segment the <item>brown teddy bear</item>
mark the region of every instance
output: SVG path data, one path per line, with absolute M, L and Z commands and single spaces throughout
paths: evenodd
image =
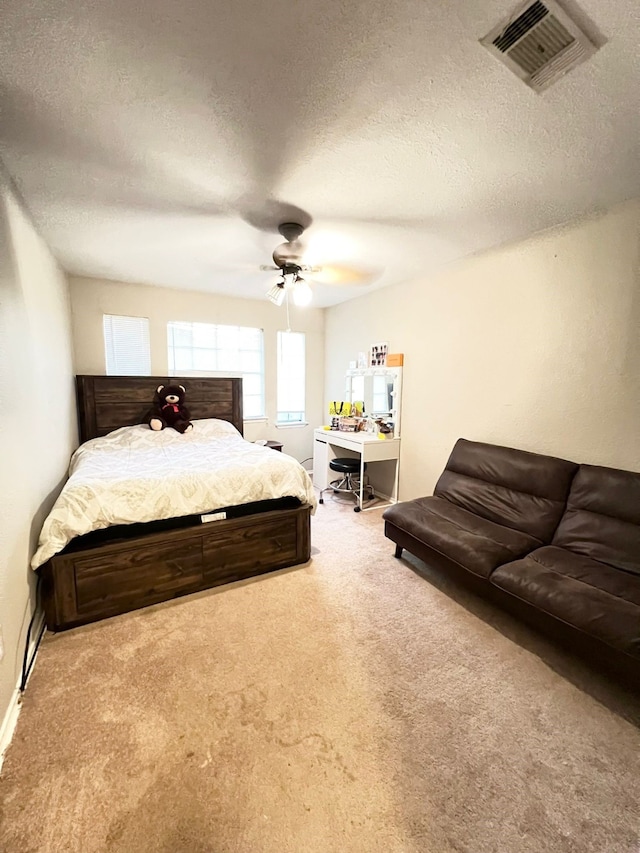
M 193 430 L 193 425 L 190 420 L 190 413 L 184 402 L 186 391 L 183 385 L 172 385 L 166 386 L 160 385 L 156 390 L 153 406 L 145 419 L 151 429 L 157 431 L 161 430 L 168 426 L 172 427 L 181 434 Z

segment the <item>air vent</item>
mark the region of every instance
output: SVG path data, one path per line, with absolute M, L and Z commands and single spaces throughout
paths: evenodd
M 537 92 L 543 91 L 561 76 L 591 56 L 597 48 L 586 35 L 553 0 L 535 0 L 520 7 L 506 20 L 493 29 L 481 42 L 494 55 Z

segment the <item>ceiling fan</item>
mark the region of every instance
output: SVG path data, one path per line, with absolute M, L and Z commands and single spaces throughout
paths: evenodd
M 347 266 L 334 264 L 321 266 L 305 264 L 304 259 L 305 246 L 299 241 L 305 227 L 297 222 L 282 222 L 278 227 L 278 232 L 285 238 L 285 242 L 278 245 L 272 253 L 273 265 L 263 265 L 259 268 L 264 271 L 276 271 L 280 273 L 280 278 L 267 292 L 267 298 L 279 307 L 291 293 L 294 303 L 299 306 L 309 305 L 312 298 L 312 291 L 307 279 L 324 284 L 368 284 L 373 276 L 370 272 Z

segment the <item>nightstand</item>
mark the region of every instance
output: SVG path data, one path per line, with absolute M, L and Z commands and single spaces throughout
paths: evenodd
M 266 446 L 278 451 L 282 451 L 283 445 L 283 443 L 277 441 L 271 440 L 266 441 Z

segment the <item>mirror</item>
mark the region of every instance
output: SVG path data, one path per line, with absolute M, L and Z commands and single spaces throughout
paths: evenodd
M 347 371 L 345 397 L 349 402 L 364 401 L 365 415 L 393 420 L 395 434 L 399 435 L 400 422 L 401 384 L 402 368 L 371 368 L 355 369 Z

